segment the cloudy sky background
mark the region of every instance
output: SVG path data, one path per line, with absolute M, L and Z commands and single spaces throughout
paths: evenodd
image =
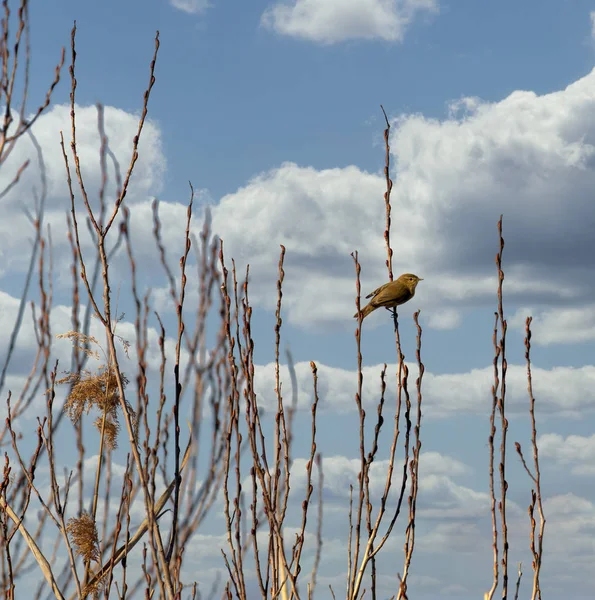
M 73 19 L 78 23 L 78 138 L 84 173 L 91 192 L 100 186 L 96 102 L 103 102 L 110 149 L 126 166 L 147 80 L 155 29 L 161 32 L 161 46 L 140 157 L 127 199 L 142 285 L 153 287 L 154 306 L 165 311 L 169 301 L 166 279 L 153 266 L 159 255 L 151 242 L 153 198 L 159 198 L 163 237 L 174 269 L 181 253 L 189 179 L 198 191 L 194 228 L 200 231 L 205 205 L 211 208 L 214 230 L 224 241 L 228 265 L 232 255 L 242 271 L 250 263 L 259 399 L 264 408 L 274 407 L 273 329 L 279 244 L 286 245 L 283 340 L 296 359 L 300 408 L 296 454 L 303 463 L 309 444 L 308 406 L 313 398 L 309 360 L 318 364 L 320 399 L 319 448 L 324 456 L 326 515 L 320 598 L 328 582 L 342 595 L 346 558 L 348 486 L 357 476 L 354 319 L 355 285 L 352 251 L 359 251 L 363 295 L 387 280 L 384 249 L 383 104 L 391 121 L 394 273 L 413 272 L 424 278 L 414 300 L 400 310 L 402 344 L 408 362 L 414 363 L 415 333 L 411 314 L 420 308 L 423 329 L 424 415 L 418 542 L 410 579 L 410 598 L 477 598 L 491 586 L 491 564 L 487 459 L 488 414 L 491 400 L 493 315 L 496 305 L 497 219 L 504 213 L 505 310 L 508 322 L 510 440 L 529 445 L 523 337 L 525 316 L 533 315 L 533 382 L 537 405 L 547 526 L 542 581 L 549 594 L 585 599 L 593 585 L 595 418 L 595 289 L 593 268 L 595 219 L 595 18 L 587 1 L 502 2 L 495 4 L 430 0 L 300 0 L 282 3 L 185 0 L 104 3 L 88 6 L 61 0 L 50 7 L 32 4 L 32 106 L 45 92 L 62 45 L 68 45 Z M 2 199 L 0 227 L 0 324 L 6 337 L 15 317 L 33 232 L 21 208 L 30 205 L 40 177 L 32 144 L 24 138 L 0 172 L 2 190 L 24 159 L 33 158 L 18 187 Z M 49 187 L 46 221 L 52 225 L 55 280 L 54 332 L 70 328 L 69 247 L 64 232 L 68 199 L 58 131 L 69 135 L 68 83 L 65 71 L 52 106 L 33 129 L 44 151 Z M 363 335 L 364 405 L 374 411 L 383 362 L 389 364 L 389 392 L 394 389 L 395 340 L 387 314 L 378 310 L 366 320 Z M 526 595 L 530 576 L 526 512 L 531 485 L 510 450 L 510 565 L 524 561 Z M 226 543 L 216 518 L 194 542 L 191 556 L 207 582 L 223 564 L 213 545 Z M 6 386 L 14 390 L 22 385 L 35 345 L 26 322 Z M 388 596 L 396 590 L 396 563 L 401 570 L 402 538 L 395 536 L 384 564 L 382 587 Z M 127 261 L 124 254 L 115 258 L 112 276 L 127 290 Z M 68 362 L 71 349 L 56 344 L 55 356 Z M 132 341 L 133 326 L 124 321 L 119 332 Z M 188 302 L 197 301 L 197 284 L 190 280 Z M 289 390 L 289 377 L 283 368 L 284 390 Z

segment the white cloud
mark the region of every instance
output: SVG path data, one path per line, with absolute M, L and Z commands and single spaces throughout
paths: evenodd
M 422 388 L 423 398 L 422 408 L 424 419 L 446 418 L 455 415 L 485 415 L 491 405 L 491 387 L 493 383 L 493 366 L 461 373 L 437 374 L 425 371 Z M 562 367 L 546 369 L 533 366 L 533 391 L 540 414 L 577 418 L 595 409 L 595 366 L 587 366 L 578 368 Z M 353 397 L 357 382 L 357 375 L 355 371 L 333 367 L 318 363 L 319 410 L 347 412 L 356 410 Z M 507 410 L 515 414 L 526 414 L 528 407 L 526 367 L 509 363 L 507 374 Z M 255 387 L 260 404 L 270 411 L 276 407 L 274 363 L 255 367 Z M 383 364 L 363 367 L 363 401 L 366 407 L 376 406 L 380 393 L 380 374 Z M 298 407 L 303 408 L 309 407 L 313 399 L 312 375 L 309 362 L 297 362 L 295 366 L 298 388 Z M 281 365 L 280 374 L 285 394 L 289 394 L 291 384 L 287 366 Z M 395 398 L 395 377 L 388 376 L 385 397 Z M 409 363 L 411 387 L 417 374 L 417 366 Z M 388 373 L 396 373 L 396 365 L 388 365 Z
M 423 277 L 414 301 L 402 309 L 408 312 L 420 308 L 432 327 L 455 327 L 464 308 L 486 304 L 495 307 L 497 283 L 494 258 L 498 245 L 496 222 L 504 212 L 504 291 L 508 307 L 529 305 L 570 309 L 591 300 L 595 290 L 591 257 L 595 251 L 591 225 L 595 220 L 592 190 L 595 186 L 595 124 L 590 117 L 595 107 L 595 70 L 563 90 L 541 96 L 520 90 L 493 104 L 469 97 L 452 105 L 449 117 L 440 120 L 405 114 L 397 120 L 391 140 L 393 163 L 397 165 L 393 194 L 394 274 L 410 271 Z M 351 167 L 321 170 L 286 163 L 258 176 L 237 191 L 224 197 L 213 211 L 214 230 L 224 238 L 226 254 L 251 265 L 253 302 L 268 309 L 273 308 L 279 244 L 287 246 L 283 304 L 290 322 L 312 327 L 350 321 L 354 310 L 354 268 L 350 253 L 357 249 L 362 266 L 362 294 L 386 281 L 384 231 L 383 176 Z M 371 314 L 368 327 L 381 322 L 381 316 Z
M 469 467 L 463 463 L 451 457 L 443 455 L 437 452 L 431 451 L 421 452 L 420 463 L 420 468 L 423 468 L 424 474 L 430 475 L 440 475 L 459 476 L 469 472 Z
M 236 193 L 225 196 L 213 210 L 213 229 L 223 240 L 227 264 L 233 256 L 242 273 L 245 263 L 250 263 L 251 282 L 250 295 L 254 302 L 271 309 L 276 301 L 277 264 L 281 243 L 286 247 L 284 294 L 284 305 L 291 321 L 303 323 L 326 321 L 355 312 L 354 297 L 354 268 L 350 253 L 364 243 L 376 256 L 383 256 L 383 240 L 378 234 L 383 222 L 383 206 L 369 198 L 382 198 L 384 184 L 380 176 L 362 171 L 355 166 L 318 171 L 310 167 L 300 167 L 293 163 L 284 163 L 281 167 L 255 177 Z M 400 261 L 396 267 L 414 259 L 415 248 L 406 240 L 400 250 Z
M 532 292 L 550 301 L 562 291 L 567 293 L 577 286 L 576 269 L 587 264 L 591 242 L 585 224 L 592 221 L 591 185 L 594 181 L 595 131 L 589 128 L 589 115 L 595 103 L 595 71 L 561 91 L 540 96 L 530 92 L 517 91 L 498 103 L 466 103 L 464 114 L 440 121 L 413 115 L 402 117 L 394 134 L 392 147 L 398 160 L 398 178 L 395 187 L 395 205 L 416 212 L 425 223 L 428 238 L 433 240 L 425 256 L 433 265 L 450 270 L 455 263 L 457 272 L 477 271 L 480 264 L 492 269 L 496 245 L 496 220 L 504 212 L 505 270 L 507 276 L 516 275 L 519 294 Z M 569 273 L 557 272 L 561 265 L 575 268 Z M 557 286 L 551 286 L 551 278 L 555 272 Z M 508 276 L 503 287 L 508 287 Z
M 44 225 L 51 224 L 54 259 L 56 266 L 70 260 L 70 251 L 66 235 L 66 213 L 70 208 L 64 160 L 60 146 L 60 131 L 64 132 L 66 151 L 71 169 L 83 246 L 88 248 L 90 241 L 85 223 L 86 214 L 73 167 L 73 158 L 70 149 L 70 105 L 55 105 L 38 119 L 32 129 L 42 150 L 47 173 L 48 193 Z M 20 166 L 27 160 L 31 161 L 17 185 L 2 199 L 3 217 L 0 221 L 0 255 L 2 262 L 3 275 L 11 271 L 23 271 L 28 263 L 30 254 L 30 241 L 34 235 L 33 228 L 26 219 L 23 208 L 33 211 L 35 193 L 40 193 L 40 170 L 36 151 L 28 135 L 19 140 L 0 173 L 0 190 L 4 189 Z M 162 149 L 160 129 L 150 120 L 145 122 L 139 145 L 139 155 L 125 201 L 129 206 L 161 193 L 166 162 Z M 98 196 L 101 185 L 100 144 L 97 121 L 97 109 L 93 106 L 77 106 L 77 147 L 89 202 L 95 210 L 98 206 Z M 104 122 L 110 150 L 117 159 L 123 178 L 128 168 L 133 148 L 133 141 L 138 129 L 138 116 L 110 106 L 104 106 Z M 110 180 L 106 188 L 108 206 L 113 205 L 115 193 L 114 163 L 107 157 L 107 167 Z M 68 270 L 57 268 L 57 273 Z
M 203 12 L 212 5 L 208 0 L 169 0 L 172 6 L 184 12 L 191 14 L 199 14 Z
M 65 167 L 60 144 L 60 131 L 64 133 L 66 151 L 71 169 L 74 165 L 70 148 L 70 106 L 63 104 L 53 106 L 40 117 L 32 129 L 42 149 L 47 170 L 51 206 L 64 210 L 64 203 L 67 193 Z M 131 182 L 130 190 L 132 202 L 160 192 L 166 164 L 161 145 L 160 129 L 150 120 L 145 123 L 139 146 L 139 156 Z M 101 182 L 101 175 L 99 158 L 100 144 L 96 106 L 77 106 L 75 107 L 77 122 L 77 147 L 82 170 L 90 200 L 96 198 Z M 104 125 L 110 149 L 118 161 L 124 176 L 131 158 L 134 137 L 137 133 L 139 116 L 111 106 L 104 106 Z M 22 197 L 22 187 L 30 188 L 38 184 L 37 156 L 28 137 L 24 136 L 16 146 L 0 175 L 0 183 L 5 184 L 4 178 L 10 178 L 10 173 L 27 159 L 31 159 L 32 164 L 18 186 L 3 199 L 3 204 L 16 205 Z M 107 162 L 109 175 L 113 177 L 112 161 L 108 157 Z M 73 171 L 74 188 L 77 193 L 76 175 Z M 112 181 L 112 188 L 108 190 L 108 194 L 116 188 Z
M 339 250 L 348 255 L 362 238 L 376 233 L 374 226 L 383 216 L 384 208 L 366 200 L 373 191 L 382 197 L 384 182 L 379 175 L 367 173 L 354 166 L 318 171 L 311 167 L 300 167 L 293 163 L 285 163 L 280 167 L 254 177 L 247 185 L 236 192 L 223 197 L 217 206 L 213 208 L 213 227 L 225 239 L 236 243 L 236 234 L 247 234 L 248 246 L 234 248 L 236 257 L 250 257 L 254 255 L 264 261 L 263 252 L 273 250 L 277 253 L 281 242 L 285 245 L 289 254 L 298 253 L 311 258 L 317 258 L 330 250 Z M 345 224 L 360 223 L 359 228 L 347 228 Z M 227 219 L 232 209 L 237 216 L 234 220 Z M 244 217 L 250 224 L 249 230 L 243 222 Z
M 421 510 L 425 518 L 433 519 L 443 517 L 469 517 L 489 512 L 488 495 L 458 485 L 451 479 L 469 472 L 469 467 L 454 458 L 435 452 L 423 452 L 420 458 L 420 492 L 423 496 L 423 506 Z M 322 464 L 324 479 L 324 489 L 332 493 L 335 499 L 346 501 L 349 497 L 350 485 L 356 486 L 361 463 L 359 458 L 351 458 L 339 455 L 323 457 Z M 384 492 L 389 460 L 376 460 L 371 467 L 369 475 L 370 495 L 374 498 L 380 498 Z M 306 486 L 306 459 L 297 458 L 293 461 L 291 486 L 293 490 L 303 490 Z M 391 496 L 398 496 L 402 472 L 402 456 L 397 456 L 394 463 L 398 466 L 393 473 Z M 312 480 L 316 482 L 318 477 L 316 464 L 313 468 Z
M 331 44 L 352 39 L 380 39 L 392 42 L 402 41 L 406 30 L 418 12 L 438 12 L 438 0 L 291 0 L 287 2 L 278 2 L 269 7 L 262 15 L 261 22 L 265 27 L 284 35 L 326 44 Z
M 580 307 L 560 308 L 541 310 L 535 310 L 528 308 L 519 309 L 510 320 L 512 326 L 524 330 L 527 316 L 533 316 L 531 327 L 532 335 L 531 342 L 540 345 L 546 345 L 559 343 L 570 344 L 591 341 L 595 340 L 595 304 Z
M 570 435 L 565 438 L 559 434 L 549 433 L 540 436 L 537 441 L 540 457 L 549 459 L 558 465 L 570 468 L 570 472 L 576 475 L 582 475 L 592 477 L 595 473 L 595 435 L 588 437 L 576 435 Z
M 501 211 L 505 213 L 505 293 L 509 301 L 546 305 L 534 322 L 536 343 L 594 339 L 593 309 L 576 307 L 576 303 L 592 296 L 590 265 L 582 263 L 592 254 L 587 224 L 594 218 L 589 195 L 594 178 L 589 111 L 595 100 L 595 71 L 562 91 L 539 97 L 528 92 L 517 92 L 496 104 L 468 98 L 451 106 L 451 117 L 440 122 L 415 115 L 401 117 L 391 143 L 399 171 L 394 184 L 393 236 L 395 273 L 417 271 L 424 279 L 408 312 L 420 307 L 431 328 L 458 327 L 466 305 L 495 301 L 496 280 L 492 259 L 497 244 L 495 223 Z M 362 293 L 368 292 L 386 279 L 382 233 L 384 225 L 383 176 L 351 167 L 322 170 L 286 163 L 252 179 L 235 193 L 225 196 L 213 210 L 214 229 L 224 238 L 226 257 L 235 257 L 241 270 L 246 262 L 251 264 L 252 302 L 270 310 L 274 306 L 279 244 L 287 247 L 284 305 L 289 321 L 304 326 L 353 321 L 355 286 L 351 251 L 358 249 L 362 266 Z M 3 200 L 10 217 L 0 222 L 0 251 L 5 274 L 25 267 L 32 232 L 17 204 L 21 193 L 39 186 L 32 146 L 25 137 L 2 172 L 7 178 L 26 157 L 34 160 L 18 188 Z M 39 120 L 37 134 L 46 156 L 50 193 L 46 218 L 53 226 L 55 263 L 68 248 L 63 232 L 66 193 L 62 160 L 57 143 L 59 130 L 68 131 L 68 106 L 56 106 Z M 133 240 L 148 235 L 153 226 L 148 196 L 161 190 L 165 165 L 158 127 L 148 122 L 143 137 L 136 176 L 126 201 L 133 212 Z M 95 108 L 79 108 L 79 146 L 90 196 L 94 199 L 100 182 Z M 123 166 L 127 163 L 137 120 L 133 115 L 107 107 L 104 114 L 110 145 Z M 180 204 L 161 203 L 163 239 L 168 249 L 180 247 L 185 208 Z M 154 244 L 146 244 L 137 256 L 141 267 L 156 260 Z M 374 314 L 366 325 L 371 328 L 383 320 Z
M 461 323 L 461 314 L 459 311 L 452 309 L 446 309 L 441 311 L 439 310 L 433 313 L 429 316 L 428 323 L 429 326 L 435 329 L 456 329 Z
M 571 493 L 560 495 L 544 499 L 544 513 L 547 520 L 546 531 L 546 536 L 553 540 L 557 540 L 555 544 L 550 545 L 548 552 L 552 554 L 550 564 L 556 561 L 564 561 L 572 570 L 581 572 L 583 568 L 595 559 L 595 538 L 593 534 L 595 527 L 595 505 L 591 501 Z M 588 579 L 593 580 L 593 572 L 589 570 Z M 588 576 L 585 572 L 583 576 Z

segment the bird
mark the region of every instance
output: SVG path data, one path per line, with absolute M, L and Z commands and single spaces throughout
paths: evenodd
M 414 274 L 409 273 L 405 273 L 395 280 L 384 284 L 366 296 L 366 298 L 372 298 L 366 306 L 361 310 L 362 320 L 369 314 L 378 308 L 383 307 L 389 309 L 405 303 L 415 296 L 416 285 L 423 279 Z M 356 311 L 354 318 L 359 317 Z

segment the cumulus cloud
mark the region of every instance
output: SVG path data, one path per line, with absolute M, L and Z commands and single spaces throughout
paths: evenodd
M 595 473 L 595 435 L 588 437 L 576 435 L 570 435 L 566 437 L 553 433 L 549 433 L 540 436 L 537 440 L 540 456 L 549 459 L 559 466 L 569 467 L 572 474 L 592 477 Z
M 429 326 L 435 329 L 453 329 L 457 327 L 461 324 L 461 312 L 454 309 L 446 309 L 444 310 L 438 310 L 430 315 L 428 321 Z
M 353 315 L 354 268 L 350 253 L 366 240 L 376 255 L 382 255 L 382 238 L 378 235 L 383 221 L 383 205 L 368 199 L 382 197 L 384 183 L 379 175 L 367 173 L 354 166 L 319 171 L 310 167 L 300 167 L 293 163 L 284 163 L 281 167 L 259 175 L 235 193 L 225 196 L 213 210 L 213 230 L 224 240 L 224 250 L 227 257 L 233 256 L 241 264 L 250 263 L 251 281 L 250 295 L 254 302 L 271 309 L 276 301 L 275 283 L 280 244 L 286 247 L 284 294 L 284 302 L 290 320 L 303 323 L 329 320 L 351 310 Z M 400 253 L 412 259 L 414 250 L 405 244 Z
M 595 582 L 591 569 L 584 572 L 585 567 L 592 562 L 595 557 L 595 543 L 593 537 L 593 532 L 595 528 L 595 503 L 570 492 L 544 499 L 544 513 L 547 520 L 546 535 L 557 541 L 550 549 L 551 554 L 550 563 L 562 561 L 567 565 L 567 575 L 579 574 L 582 582 Z
M 420 455 L 420 467 L 419 494 L 417 510 L 418 520 L 427 527 L 440 527 L 441 522 L 457 523 L 464 522 L 470 523 L 489 518 L 490 510 L 490 497 L 487 489 L 479 491 L 456 482 L 457 477 L 470 472 L 470 467 L 451 457 L 435 452 L 425 452 Z M 322 458 L 322 466 L 324 477 L 324 499 L 325 513 L 332 521 L 334 531 L 345 524 L 345 509 L 350 497 L 350 486 L 357 487 L 357 479 L 361 464 L 360 458 L 352 458 L 336 455 Z M 383 496 L 389 464 L 389 460 L 376 460 L 371 466 L 369 473 L 369 496 L 377 502 Z M 291 487 L 294 491 L 304 489 L 306 485 L 305 465 L 307 460 L 299 458 L 293 461 Z M 393 472 L 392 486 L 387 501 L 389 506 L 395 506 L 400 493 L 402 470 L 402 457 L 397 456 L 395 465 L 398 465 Z M 523 514 L 514 502 L 509 501 L 509 514 Z M 317 467 L 314 467 L 313 482 L 318 480 Z M 392 542 L 397 549 L 401 543 L 393 538 Z M 408 486 L 405 494 L 411 493 Z
M 489 494 L 485 492 L 478 492 L 470 488 L 456 484 L 451 478 L 445 475 L 433 475 L 424 473 L 420 480 L 420 517 L 426 519 L 456 519 L 485 516 L 489 513 L 490 501 Z M 422 464 L 420 460 L 420 469 Z
M 446 418 L 456 415 L 485 415 L 491 405 L 491 387 L 493 383 L 493 366 L 460 373 L 435 374 L 425 371 L 422 388 L 424 419 Z M 540 413 L 575 418 L 595 409 L 595 366 L 584 366 L 579 368 L 563 367 L 545 369 L 534 366 L 532 370 L 533 376 L 533 390 Z M 355 371 L 318 364 L 318 389 L 320 401 L 319 410 L 347 412 L 355 410 L 354 395 L 358 377 Z M 509 363 L 507 374 L 507 411 L 517 414 L 525 414 L 528 407 L 526 367 Z M 255 366 L 255 387 L 260 404 L 270 411 L 276 407 L 274 363 Z M 363 402 L 368 407 L 375 407 L 380 397 L 380 374 L 383 364 L 363 367 Z M 295 366 L 298 388 L 298 407 L 307 408 L 313 400 L 312 376 L 309 362 L 298 362 Z M 280 373 L 285 390 L 290 389 L 290 380 L 288 368 L 282 364 Z M 387 377 L 386 397 L 395 397 L 395 377 Z M 417 366 L 409 363 L 410 381 L 417 376 Z M 396 365 L 388 365 L 388 373 L 396 373 Z
M 280 34 L 325 44 L 331 44 L 353 39 L 380 39 L 392 42 L 402 41 L 406 30 L 418 13 L 433 13 L 438 11 L 438 0 L 291 0 L 287 2 L 278 2 L 269 7 L 262 15 L 261 20 L 262 25 Z
M 531 330 L 532 334 L 531 342 L 540 345 L 547 345 L 559 343 L 568 344 L 584 342 L 595 340 L 595 304 L 579 307 L 541 309 L 522 308 L 518 310 L 510 320 L 511 325 L 519 329 L 525 329 L 526 316 L 532 316 Z
M 590 196 L 594 179 L 593 154 L 595 131 L 588 117 L 595 102 L 595 71 L 561 91 L 541 96 L 521 91 L 493 104 L 471 97 L 455 103 L 443 121 L 410 114 L 399 117 L 391 143 L 396 167 L 392 239 L 395 246 L 394 272 L 414 271 L 424 277 L 411 309 L 421 308 L 431 327 L 444 329 L 460 326 L 466 307 L 488 302 L 493 306 L 496 286 L 493 258 L 497 244 L 495 224 L 501 212 L 505 213 L 505 294 L 512 303 L 537 306 L 534 323 L 536 343 L 593 340 L 593 307 L 585 303 L 594 291 L 588 257 L 594 252 L 590 223 L 595 220 L 595 209 Z M 237 258 L 240 269 L 251 263 L 251 302 L 267 309 L 274 308 L 279 244 L 287 246 L 284 306 L 289 321 L 305 327 L 344 322 L 354 310 L 354 265 L 349 253 L 357 249 L 362 266 L 362 294 L 385 282 L 383 230 L 384 225 L 383 176 L 353 167 L 320 170 L 286 163 L 251 179 L 245 186 L 224 197 L 213 209 L 213 228 L 224 239 L 226 256 Z M 2 201 L 10 217 L 0 222 L 0 249 L 4 274 L 25 269 L 32 230 L 21 208 L 23 190 L 39 189 L 36 153 L 25 137 L 1 172 L 5 179 L 27 158 L 33 159 L 20 184 Z M 69 129 L 68 106 L 56 106 L 39 120 L 35 131 L 46 157 L 50 195 L 45 219 L 53 226 L 55 262 L 67 248 L 64 215 L 68 202 L 57 132 Z M 136 174 L 126 201 L 133 212 L 133 241 L 146 237 L 153 227 L 149 197 L 161 190 L 165 165 L 158 127 L 149 122 L 143 135 Z M 79 107 L 79 148 L 90 197 L 95 202 L 100 183 L 99 148 L 95 107 Z M 110 145 L 121 165 L 127 164 L 136 127 L 136 116 L 107 106 L 104 117 Z M 162 236 L 168 249 L 181 248 L 181 224 L 185 219 L 185 205 L 161 203 Z M 141 272 L 157 259 L 153 244 L 146 244 L 137 256 Z M 372 314 L 368 327 L 373 327 L 381 318 Z
M 80 210 L 83 245 L 90 244 L 83 215 L 85 211 L 79 190 L 70 149 L 70 106 L 56 104 L 39 118 L 32 129 L 42 151 L 46 172 L 48 192 L 44 222 L 52 227 L 54 259 L 59 266 L 69 249 L 66 234 L 66 212 L 70 210 L 70 198 L 67 186 L 65 166 L 60 145 L 60 131 L 64 132 L 66 151 L 71 169 L 75 197 Z M 0 224 L 0 253 L 4 274 L 12 270 L 21 271 L 28 265 L 30 241 L 35 233 L 22 208 L 33 211 L 34 199 L 41 192 L 40 166 L 34 145 L 28 136 L 24 136 L 17 144 L 0 172 L 0 189 L 4 189 L 20 166 L 27 160 L 31 161 L 18 183 L 2 200 L 4 214 Z M 160 129 L 152 121 L 146 121 L 139 145 L 139 155 L 125 202 L 131 206 L 161 192 L 166 163 L 162 149 Z M 100 165 L 100 152 L 101 142 L 98 130 L 97 111 L 94 106 L 77 106 L 77 146 L 85 185 L 91 206 L 97 210 L 102 177 Z M 138 116 L 107 105 L 104 109 L 105 131 L 110 149 L 118 163 L 123 178 L 131 158 L 133 141 L 138 129 Z M 107 202 L 113 204 L 116 187 L 115 168 L 112 160 L 108 156 L 107 165 L 109 181 L 106 187 Z
M 562 91 L 540 96 L 530 92 L 517 91 L 498 103 L 459 103 L 448 120 L 440 121 L 413 115 L 401 118 L 393 140 L 393 147 L 398 163 L 398 179 L 395 188 L 396 203 L 406 210 L 413 210 L 425 224 L 432 243 L 424 255 L 439 270 L 451 270 L 455 264 L 457 272 L 476 272 L 493 262 L 495 221 L 504 212 L 505 263 L 526 287 L 526 294 L 537 284 L 534 294 L 543 298 L 569 291 L 577 293 L 576 268 L 587 266 L 592 242 L 586 225 L 594 219 L 590 194 L 594 180 L 593 162 L 595 131 L 589 131 L 587 111 L 591 111 L 595 102 L 595 71 Z M 557 275 L 556 286 L 549 285 L 549 290 L 543 285 L 546 273 Z
M 446 329 L 460 326 L 466 307 L 494 302 L 496 285 L 493 258 L 497 244 L 495 224 L 501 212 L 505 213 L 505 293 L 509 303 L 536 307 L 535 336 L 537 343 L 572 342 L 594 339 L 593 308 L 587 301 L 595 293 L 590 258 L 594 251 L 590 225 L 595 221 L 593 201 L 595 130 L 589 117 L 595 105 L 595 71 L 560 91 L 543 95 L 519 91 L 498 102 L 489 103 L 468 97 L 452 104 L 448 116 L 441 120 L 403 114 L 397 121 L 391 143 L 396 168 L 392 239 L 395 247 L 394 272 L 414 271 L 424 278 L 411 309 L 421 308 L 431 327 Z M 320 170 L 286 163 L 251 179 L 245 186 L 222 198 L 213 210 L 213 228 L 224 240 L 227 257 L 235 256 L 241 271 L 247 262 L 251 265 L 251 297 L 254 304 L 270 310 L 274 305 L 279 244 L 287 246 L 284 306 L 289 321 L 307 327 L 348 321 L 354 310 L 354 265 L 349 253 L 357 249 L 362 266 L 362 290 L 364 294 L 386 280 L 382 234 L 384 225 L 383 176 L 353 167 Z M 69 130 L 68 106 L 56 106 L 38 121 L 35 131 L 46 156 L 50 194 L 46 219 L 53 225 L 56 263 L 67 246 L 64 231 L 64 215 L 68 202 L 57 132 Z M 133 212 L 133 236 L 145 237 L 152 228 L 150 202 L 146 199 L 161 190 L 165 165 L 158 127 L 149 122 L 143 135 L 135 177 L 126 201 Z M 25 269 L 32 230 L 21 210 L 22 191 L 39 187 L 38 174 L 33 166 L 25 172 L 21 184 L 3 200 L 10 219 L 0 221 L 0 251 L 4 273 Z M 79 107 L 78 144 L 90 197 L 95 200 L 100 183 L 99 148 L 95 107 Z M 107 106 L 104 117 L 111 148 L 122 165 L 127 164 L 136 127 L 136 116 Z M 180 242 L 185 206 L 161 203 L 163 238 L 168 250 Z M 5 184 L 26 158 L 37 159 L 30 142 L 24 138 L 2 170 Z M 149 243 L 138 255 L 141 267 L 154 264 L 157 254 Z M 381 318 L 373 314 L 365 325 L 373 327 Z
M 450 551 L 458 553 L 471 553 L 476 551 L 477 541 L 482 539 L 481 531 L 476 523 L 465 523 L 456 522 L 452 523 L 442 523 L 437 525 L 430 533 L 420 536 L 418 543 L 418 549 L 423 552 L 433 553 L 438 552 L 442 553 Z
M 70 149 L 70 105 L 53 105 L 40 117 L 32 129 L 42 150 L 47 172 L 49 200 L 49 206 L 64 209 L 64 200 L 68 197 L 65 173 L 65 166 L 60 146 L 60 132 L 64 133 L 66 150 L 69 162 L 73 167 L 73 161 Z M 162 149 L 160 131 L 157 125 L 148 120 L 145 124 L 139 145 L 139 156 L 131 182 L 129 202 L 137 201 L 151 194 L 158 194 L 162 189 L 162 179 L 166 165 Z M 95 106 L 76 106 L 77 128 L 77 147 L 81 162 L 81 168 L 90 200 L 95 200 L 101 184 L 100 157 L 101 142 L 98 130 L 98 114 Z M 134 137 L 137 133 L 139 116 L 111 106 L 104 106 L 104 126 L 110 148 L 124 173 L 130 161 Z M 10 179 L 11 173 L 27 159 L 31 159 L 32 164 L 21 179 L 21 183 L 4 198 L 3 205 L 15 206 L 22 199 L 23 187 L 30 189 L 38 185 L 37 155 L 30 139 L 25 135 L 15 147 L 0 175 L 0 187 L 4 187 L 6 178 Z M 108 157 L 107 162 L 112 187 L 107 190 L 108 195 L 115 190 L 113 162 Z
M 540 96 L 528 91 L 517 91 L 496 103 L 468 97 L 452 104 L 445 119 L 431 119 L 414 113 L 397 118 L 390 143 L 395 167 L 393 194 L 394 273 L 412 271 L 425 278 L 416 295 L 414 308 L 421 308 L 434 328 L 458 327 L 463 309 L 488 303 L 493 308 L 497 283 L 494 258 L 498 245 L 496 222 L 504 213 L 504 290 L 509 306 L 574 309 L 588 302 L 595 292 L 591 257 L 595 250 L 592 232 L 595 214 L 592 192 L 595 186 L 595 126 L 590 116 L 595 108 L 595 70 L 562 90 Z M 252 179 L 247 185 L 224 197 L 213 212 L 214 229 L 223 237 L 228 253 L 252 264 L 254 286 L 252 299 L 267 309 L 273 306 L 279 244 L 287 245 L 284 306 L 290 321 L 307 327 L 344 320 L 354 307 L 354 270 L 350 252 L 357 249 L 362 266 L 362 290 L 364 294 L 385 281 L 383 178 L 379 173 L 368 173 L 355 167 L 320 170 L 286 163 Z M 380 320 L 372 314 L 370 327 Z M 573 340 L 572 328 L 566 339 Z

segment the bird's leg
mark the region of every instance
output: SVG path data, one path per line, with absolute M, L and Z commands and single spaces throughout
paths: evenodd
M 398 326 L 398 317 L 397 308 L 395 307 L 385 307 L 391 312 L 391 316 L 396 330 Z

